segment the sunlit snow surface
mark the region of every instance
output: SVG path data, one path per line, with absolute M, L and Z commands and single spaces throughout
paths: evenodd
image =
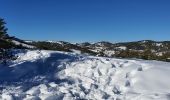
M 109 58 L 96 57 L 86 56 L 70 53 L 50 51 L 37 51 L 39 50 L 32 51 L 28 51 L 26 50 L 18 53 L 18 59 L 11 63 L 7 66 L 0 65 L 0 100 L 78 100 L 82 99 L 93 100 L 170 100 L 170 63 L 154 61 L 136 60 L 119 59 Z

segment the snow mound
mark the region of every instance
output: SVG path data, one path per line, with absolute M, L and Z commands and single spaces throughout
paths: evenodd
M 50 53 L 45 52 L 47 51 L 42 51 L 36 50 L 35 51 L 31 51 L 24 53 L 20 54 L 22 53 L 18 54 L 18 59 L 16 60 L 27 61 L 34 61 L 34 60 L 46 58 L 50 56 Z
M 169 77 L 170 73 L 170 63 L 154 61 L 137 60 L 119 59 L 99 57 L 85 56 L 74 53 L 61 52 L 51 51 L 46 51 L 32 50 L 34 51 L 29 51 L 18 53 L 18 59 L 8 66 L 0 65 L 0 99 L 3 100 L 77 100 L 81 99 L 104 100 L 170 100 L 170 81 Z

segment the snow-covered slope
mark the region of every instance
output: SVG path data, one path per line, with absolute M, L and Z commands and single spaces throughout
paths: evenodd
M 37 50 L 33 51 L 23 51 L 18 54 L 18 59 L 11 63 L 7 66 L 0 65 L 0 100 L 77 100 L 81 99 L 104 100 L 170 100 L 170 78 L 169 80 L 170 72 L 170 63 L 154 61 L 135 60 L 121 59 L 107 58 L 87 56 L 80 55 L 72 53 L 61 52 L 53 51 L 40 51 Z
M 12 40 L 12 42 L 16 45 L 20 45 L 26 48 L 31 48 L 29 49 L 37 48 L 35 46 L 29 45 L 16 40 Z

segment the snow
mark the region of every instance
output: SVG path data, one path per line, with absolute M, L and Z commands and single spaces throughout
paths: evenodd
M 163 43 L 156 43 L 156 47 L 157 45 L 158 47 L 163 45 L 161 44 Z
M 35 50 L 34 51 L 30 51 L 25 53 L 21 53 L 18 55 L 18 59 L 16 60 L 27 61 L 25 60 L 29 61 L 33 61 L 41 58 L 45 58 L 50 56 L 50 53 L 48 53 L 44 50 L 45 51 Z
M 121 47 L 117 47 L 117 49 L 124 50 L 126 50 L 128 48 L 124 46 L 119 46 Z
M 157 52 L 156 55 L 159 56 L 163 56 L 163 52 Z
M 121 59 L 101 57 L 86 56 L 75 53 L 71 53 L 55 51 L 35 50 L 26 50 L 23 52 L 17 52 L 18 59 L 14 61 L 7 66 L 0 65 L 0 100 L 74 100 L 81 99 L 104 100 L 169 100 L 170 96 L 170 77 L 170 63 L 164 62 L 154 61 L 150 61 L 135 59 L 137 60 Z
M 58 44 L 62 45 L 64 44 L 60 41 L 55 41 L 47 40 L 46 42 L 54 43 L 58 43 Z
M 81 54 L 81 51 L 79 50 L 74 49 L 70 49 L 71 51 L 77 54 Z
M 13 43 L 17 45 L 21 45 L 28 48 L 34 48 L 36 47 L 26 44 L 18 42 L 20 41 L 12 40 Z
M 104 53 L 106 55 L 109 57 L 113 56 L 115 53 L 115 51 L 113 50 L 105 50 Z
M 35 42 L 31 40 L 24 40 L 24 42 L 29 43 Z
M 102 48 L 97 48 L 93 49 L 88 49 L 90 50 L 97 53 L 98 52 L 100 52 L 104 49 Z

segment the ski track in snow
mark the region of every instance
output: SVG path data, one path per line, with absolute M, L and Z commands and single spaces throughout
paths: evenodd
M 170 79 L 168 79 L 170 74 L 170 63 L 154 61 L 137 60 L 119 59 L 112 58 L 96 57 L 79 55 L 75 53 L 71 53 L 50 51 L 41 51 L 36 50 L 32 51 L 28 51 L 20 53 L 18 59 L 12 63 L 7 66 L 0 65 L 0 100 L 80 100 L 84 99 L 91 100 L 170 100 Z

